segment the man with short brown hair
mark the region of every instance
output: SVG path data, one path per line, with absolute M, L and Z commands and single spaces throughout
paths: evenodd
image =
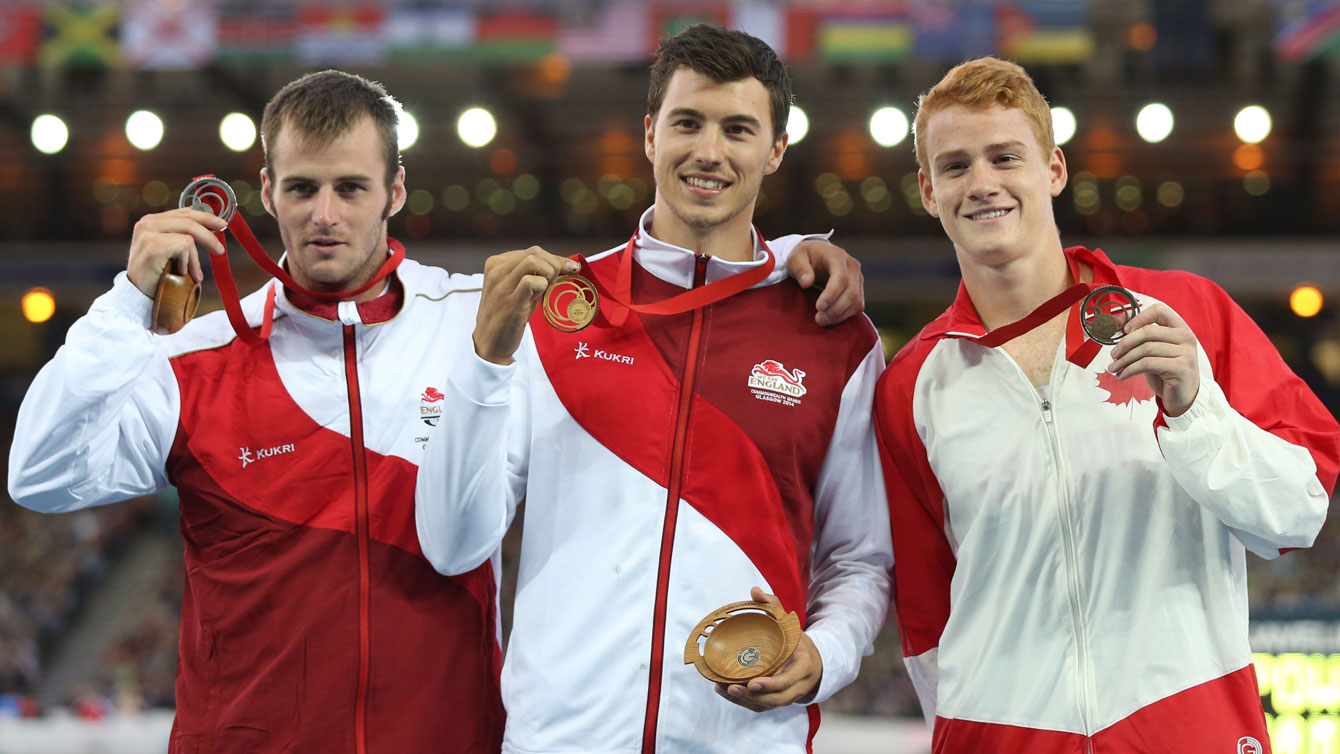
M 420 469 L 416 514 L 423 551 L 445 574 L 472 567 L 497 544 L 524 496 L 526 507 L 513 627 L 502 678 L 508 718 L 503 751 L 805 752 L 819 723 L 817 705 L 853 679 L 885 617 L 892 561 L 869 412 L 875 380 L 884 363 L 877 333 L 863 315 L 826 329 L 814 321 L 815 294 L 792 284 L 776 260 L 792 243 L 766 242 L 751 223 L 760 185 L 783 161 L 791 86 L 784 68 L 768 45 L 742 32 L 697 25 L 662 43 L 644 121 L 644 148 L 655 176 L 656 198 L 627 243 L 589 258 L 589 274 L 600 291 L 600 319 L 584 329 L 554 328 L 536 308 L 552 281 L 579 264 L 534 247 L 488 260 L 473 350 L 447 379 L 444 418 Z M 796 612 L 803 628 L 793 655 L 775 671 L 740 684 L 714 684 L 685 662 L 687 641 L 700 619 L 720 606 L 753 598 Z

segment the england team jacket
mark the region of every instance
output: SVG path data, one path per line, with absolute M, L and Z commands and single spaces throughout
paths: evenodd
M 16 501 L 41 512 L 69 511 L 178 487 L 186 572 L 171 753 L 339 752 L 379 754 L 498 751 L 503 717 L 497 682 L 496 561 L 487 552 L 456 578 L 442 576 L 422 557 L 414 530 L 413 497 L 417 465 L 441 415 L 442 389 L 473 327 L 480 280 L 404 260 L 391 292 L 372 302 L 298 305 L 283 291 L 277 298 L 272 337 L 257 347 L 237 339 L 222 311 L 200 317 L 170 337 L 148 332 L 151 302 L 122 275 L 70 330 L 65 344 L 37 376 L 22 405 L 10 460 L 9 490 Z M 242 300 L 249 322 L 259 323 L 265 289 Z
M 1180 417 L 1165 417 L 1142 375 L 1121 381 L 1106 372 L 1111 349 L 1105 346 L 1086 369 L 1064 359 L 1078 332 L 1072 327 L 1042 395 L 1004 351 L 976 343 L 985 332 L 965 292 L 896 356 L 878 385 L 876 412 L 897 560 L 896 605 L 906 662 L 940 754 L 996 751 L 1136 754 L 1264 752 L 1268 743 L 1247 636 L 1246 550 L 1271 559 L 1285 550 L 1310 546 L 1322 524 L 1340 463 L 1340 427 L 1305 384 L 1288 369 L 1264 334 L 1217 285 L 1191 274 L 1115 266 L 1100 251 L 1066 249 L 1073 274 L 1079 261 L 1092 267 L 1096 284 L 1120 284 L 1136 294 L 1142 308 L 1161 301 L 1184 318 L 1199 340 L 1201 385 L 1192 407 Z
M 508 716 L 504 752 L 801 752 L 817 727 L 817 708 L 794 705 L 759 714 L 725 701 L 683 657 L 685 642 L 696 623 L 717 606 L 748 599 L 751 586 L 759 585 L 800 616 L 823 659 L 817 703 L 852 680 L 887 612 L 891 551 L 869 410 L 883 357 L 875 330 L 864 315 L 829 329 L 813 323 L 815 294 L 786 281 L 782 263 L 790 243 L 777 242 L 778 268 L 758 286 L 689 314 L 630 317 L 622 327 L 593 326 L 574 334 L 555 331 L 537 314 L 509 367 L 466 357 L 446 381 L 445 417 L 420 469 L 417 503 L 418 532 L 426 555 L 445 573 L 471 568 L 492 551 L 524 496 L 523 542 L 513 624 L 502 678 Z M 657 241 L 648 234 L 648 213 L 635 240 L 634 301 L 657 301 L 762 263 L 761 247 L 752 262 L 725 262 Z M 592 258 L 591 269 L 609 287 L 623 246 Z

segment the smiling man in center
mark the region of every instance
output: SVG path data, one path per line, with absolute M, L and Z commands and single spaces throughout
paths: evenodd
M 504 751 L 804 751 L 818 724 L 817 703 L 852 680 L 883 621 L 889 598 L 891 547 L 869 412 L 883 357 L 877 333 L 864 315 L 825 329 L 814 320 L 816 296 L 788 280 L 782 262 L 799 237 L 767 243 L 751 224 L 761 180 L 780 166 L 792 93 L 787 72 L 768 45 L 742 32 L 697 25 L 664 42 L 651 72 L 644 146 L 656 177 L 656 199 L 627 243 L 589 259 L 589 273 L 601 291 L 600 318 L 581 332 L 560 332 L 535 313 L 550 282 L 578 265 L 537 248 L 496 256 L 488 262 L 474 340 L 475 356 L 449 377 L 443 422 L 418 476 L 417 519 L 422 550 L 444 574 L 472 567 L 493 550 L 523 497 L 527 500 L 514 623 L 502 679 L 507 720 Z M 722 605 L 752 597 L 798 613 L 805 631 L 793 656 L 771 676 L 715 688 L 684 661 L 684 643 L 700 618 Z

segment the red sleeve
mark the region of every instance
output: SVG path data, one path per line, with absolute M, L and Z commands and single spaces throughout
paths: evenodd
M 1303 380 L 1293 373 L 1263 331 L 1222 288 L 1208 279 L 1186 272 L 1155 272 L 1159 284 L 1148 286 L 1152 294 L 1169 303 L 1188 324 L 1207 353 L 1214 371 L 1214 378 L 1235 410 L 1260 428 L 1309 451 L 1317 467 L 1317 476 L 1329 494 L 1333 494 L 1340 469 L 1340 425 Z
M 945 532 L 943 494 L 928 461 L 926 451 L 914 425 L 912 395 L 919 367 L 931 346 L 915 340 L 897 356 L 883 374 L 876 389 L 874 418 L 889 505 L 894 551 L 894 602 L 905 656 L 916 656 L 936 647 L 950 613 L 949 593 L 956 560 Z

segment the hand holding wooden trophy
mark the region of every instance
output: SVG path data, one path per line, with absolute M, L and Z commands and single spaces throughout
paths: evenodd
M 693 664 L 706 679 L 723 684 L 742 684 L 753 678 L 771 675 L 792 655 L 799 642 L 801 631 L 799 619 L 794 612 L 786 613 L 780 605 L 765 602 L 743 601 L 728 604 L 711 612 L 700 621 L 689 636 L 685 646 L 684 657 L 685 664 Z

